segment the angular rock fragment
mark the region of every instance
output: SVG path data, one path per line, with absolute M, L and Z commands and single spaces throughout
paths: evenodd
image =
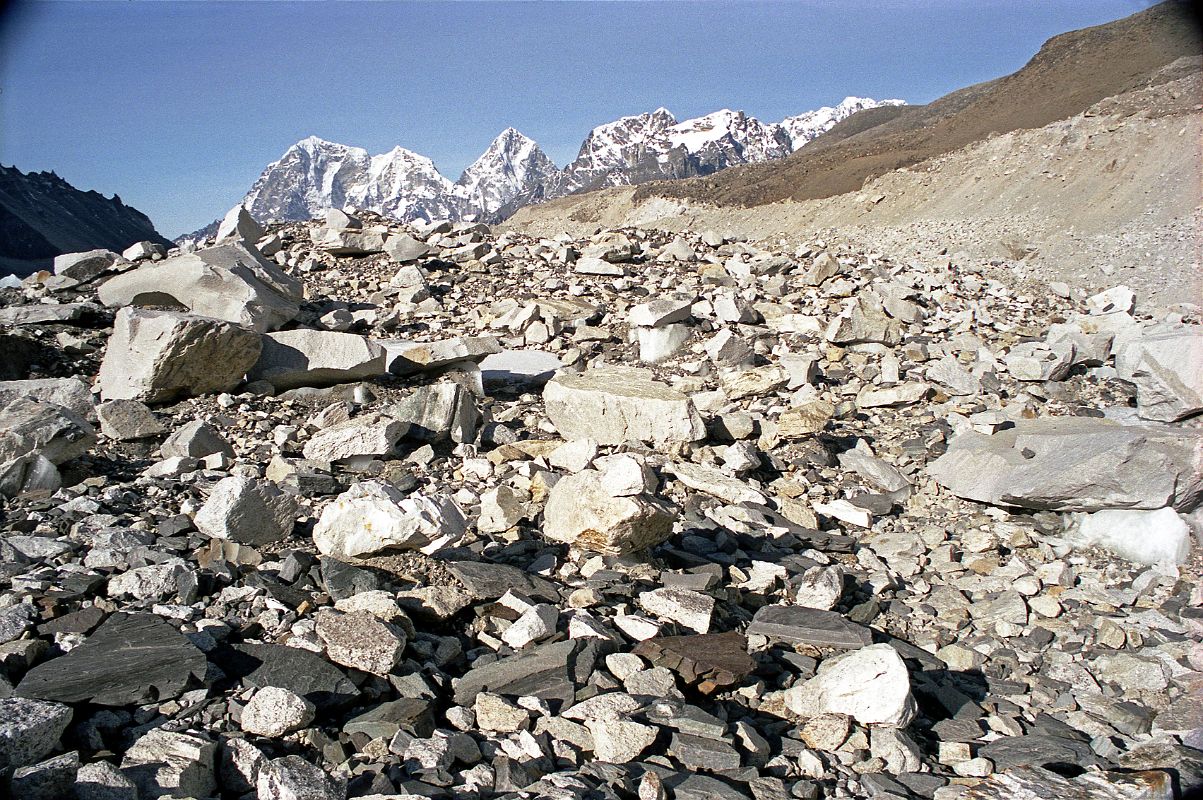
M 704 492 L 730 503 L 744 503 L 763 504 L 767 501 L 763 493 L 744 481 L 727 475 L 715 469 L 695 464 L 678 462 L 669 465 L 668 469 L 683 483 L 693 489 Z
M 346 782 L 328 775 L 321 769 L 296 754 L 270 760 L 260 768 L 256 784 L 256 795 L 259 800 L 346 800 Z
M 1127 345 L 1116 356 L 1116 368 L 1119 376 L 1136 384 L 1138 415 L 1145 419 L 1168 422 L 1181 420 L 1203 412 L 1203 334 L 1198 326 L 1155 326 Z
M 480 419 L 480 414 L 470 393 L 457 383 L 445 382 L 422 387 L 404 399 L 390 410 L 390 415 L 408 425 L 407 436 L 423 441 L 440 441 L 448 438 L 457 443 L 470 442 L 474 439 Z
M 575 375 L 560 375 L 548 382 L 543 393 L 547 414 L 561 435 L 571 439 L 590 438 L 602 444 L 619 444 L 630 440 L 662 443 L 699 441 L 705 437 L 705 427 L 691 400 L 664 384 L 654 381 L 645 370 L 606 366 Z
M 55 257 L 53 267 L 55 275 L 69 278 L 78 283 L 85 283 L 97 277 L 109 269 L 122 258 L 118 254 L 106 249 L 95 249 L 90 251 L 64 254 Z
M 316 633 L 326 647 L 328 657 L 336 663 L 373 674 L 386 675 L 399 663 L 407 641 L 405 633 L 399 628 L 363 611 L 344 613 L 324 611 L 317 615 Z
M 416 495 L 406 496 L 390 485 L 375 480 L 357 483 L 325 507 L 313 531 L 314 543 L 322 554 L 344 559 L 350 559 L 392 550 L 419 550 L 433 552 L 459 540 L 466 530 L 466 519 L 458 506 L 449 498 Z
M 296 498 L 282 491 L 271 482 L 239 477 L 229 477 L 218 482 L 195 517 L 194 522 L 198 530 L 211 537 L 251 545 L 263 545 L 277 542 L 285 538 L 291 533 L 299 508 Z
M 216 744 L 195 733 L 166 731 L 157 727 L 139 737 L 122 756 L 121 771 L 137 786 L 139 798 L 182 797 L 206 797 L 216 790 Z
M 262 339 L 262 351 L 257 360 L 248 370 L 247 381 L 266 381 L 279 391 L 306 386 L 318 387 L 376 377 L 385 373 L 386 354 L 383 348 L 372 340 L 350 333 L 298 329 L 267 334 Z
M 379 413 L 368 413 L 320 430 L 312 436 L 302 449 L 305 458 L 314 461 L 334 462 L 339 460 L 364 456 L 388 456 L 408 430 L 408 424 L 392 416 Z
M 544 510 L 543 536 L 553 541 L 566 543 L 585 550 L 617 555 L 642 550 L 660 543 L 671 535 L 674 516 L 673 508 L 658 498 L 649 495 L 615 496 L 605 487 L 603 474 L 596 470 L 584 470 L 576 474 L 564 477 L 553 487 Z
M 179 458 L 184 457 L 203 458 L 209 455 L 220 453 L 232 457 L 235 451 L 210 424 L 202 420 L 195 420 L 179 428 L 168 437 L 160 448 L 160 454 L 165 458 Z
M 379 341 L 380 345 L 386 349 L 387 371 L 397 375 L 407 375 L 424 371 L 433 371 L 461 363 L 480 363 L 488 357 L 502 352 L 502 347 L 495 336 L 479 336 L 475 337 L 461 337 L 431 342 Z
M 43 379 L 0 381 L 0 407 L 17 398 L 27 398 L 64 407 L 90 422 L 95 422 L 97 418 L 97 411 L 90 388 L 79 378 L 47 378 Z
M 133 441 L 157 436 L 166 432 L 165 426 L 157 419 L 146 405 L 137 400 L 126 399 L 122 400 L 110 400 L 100 404 L 96 409 L 102 433 L 111 439 L 119 441 Z
M 643 641 L 632 650 L 634 654 L 644 657 L 654 665 L 666 667 L 674 672 L 686 683 L 695 687 L 704 694 L 710 694 L 737 684 L 753 671 L 755 664 L 747 652 L 747 642 L 744 636 L 735 632 L 728 633 L 656 637 Z
M 251 248 L 241 243 L 228 243 L 155 262 L 151 262 L 108 280 L 98 290 L 99 299 L 108 307 L 139 306 L 180 306 L 195 315 L 233 322 L 257 332 L 275 330 L 296 317 L 302 295 L 301 284 Z
M 60 738 L 72 719 L 71 707 L 57 703 L 19 697 L 0 698 L 0 769 L 19 767 L 34 763 L 58 746 Z
M 872 642 L 871 630 L 848 620 L 844 616 L 835 612 L 798 606 L 768 605 L 757 611 L 747 630 L 748 635 L 760 635 L 772 640 L 816 646 L 846 649 L 863 648 Z
M 228 391 L 237 386 L 260 355 L 260 338 L 254 332 L 230 323 L 195 315 L 123 307 L 118 313 L 99 373 L 101 395 L 105 400 L 136 399 L 151 403 L 167 402 L 178 398 Z

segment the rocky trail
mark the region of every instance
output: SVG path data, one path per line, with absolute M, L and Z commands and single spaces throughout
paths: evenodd
M 898 260 L 836 238 L 773 247 L 702 230 L 627 229 L 542 237 L 466 223 L 408 227 L 362 212 L 261 228 L 236 209 L 206 248 L 167 254 L 156 244 L 58 257 L 55 269 L 0 288 L 0 795 L 42 799 L 636 798 L 643 800 L 894 798 L 973 800 L 1195 797 L 1203 784 L 1203 588 L 1197 539 L 1203 527 L 1203 342 L 1197 305 L 1155 306 L 1122 283 L 1095 294 L 1063 282 L 1035 292 L 1000 269 L 945 254 Z

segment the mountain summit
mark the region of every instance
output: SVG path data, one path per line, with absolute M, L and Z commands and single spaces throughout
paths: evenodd
M 621 118 L 595 127 L 584 140 L 574 161 L 561 169 L 531 139 L 512 127 L 504 129 L 481 155 L 454 183 L 441 174 L 430 159 L 399 146 L 381 155 L 311 136 L 296 143 L 265 169 L 241 202 L 259 222 L 311 219 L 331 208 L 352 207 L 376 212 L 403 221 L 447 219 L 499 220 L 523 206 L 574 193 L 599 188 L 707 175 L 734 165 L 763 162 L 783 158 L 855 112 L 884 105 L 903 105 L 904 101 L 849 97 L 834 107 L 825 107 L 775 123 L 765 123 L 742 112 L 725 109 L 679 122 L 667 108 Z

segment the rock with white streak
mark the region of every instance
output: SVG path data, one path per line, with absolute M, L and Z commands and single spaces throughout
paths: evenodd
M 671 587 L 664 587 L 640 593 L 638 600 L 640 606 L 647 612 L 663 619 L 670 620 L 699 633 L 704 634 L 709 632 L 715 604 L 714 598 L 696 591 Z
M 407 436 L 418 440 L 435 442 L 450 439 L 456 443 L 470 442 L 474 439 L 480 420 L 480 414 L 473 396 L 458 383 L 444 382 L 421 387 L 391 408 L 390 415 L 408 425 Z
M 654 380 L 644 370 L 619 367 L 604 367 L 572 375 L 559 375 L 546 384 L 543 394 L 547 414 L 560 433 L 568 439 L 590 438 L 602 444 L 618 444 L 630 440 L 662 443 L 699 441 L 705 437 L 705 425 L 689 398 L 666 385 Z
M 90 251 L 64 254 L 55 257 L 53 267 L 54 275 L 69 278 L 78 283 L 85 283 L 92 280 L 112 268 L 122 258 L 118 254 L 106 249 L 95 249 Z
M 438 496 L 412 495 L 408 497 L 391 485 L 377 481 L 366 481 L 355 484 L 323 509 L 313 533 L 315 545 L 322 554 L 342 559 L 351 559 L 394 550 L 420 550 L 431 553 L 458 541 L 467 529 L 464 514 L 452 499 Z
M 386 355 L 383 347 L 367 338 L 352 333 L 298 329 L 268 334 L 263 337 L 262 353 L 249 370 L 248 381 L 266 380 L 279 391 L 306 386 L 324 386 L 355 381 L 386 374 Z
M 293 495 L 283 492 L 273 482 L 241 477 L 229 477 L 218 482 L 194 518 L 197 529 L 210 537 L 255 546 L 270 544 L 281 541 L 290 534 L 299 511 L 298 501 Z
M 180 398 L 229 391 L 239 385 L 260 356 L 260 337 L 255 333 L 232 323 L 195 315 L 124 307 L 118 312 L 99 372 L 100 394 L 104 400 L 135 399 L 150 403 L 164 403 Z
M 181 306 L 194 314 L 239 324 L 257 332 L 276 330 L 297 316 L 302 293 L 300 282 L 263 257 L 257 250 L 240 242 L 232 242 L 154 262 L 147 262 L 135 269 L 109 279 L 98 290 L 99 299 L 108 307 L 141 306 Z
M 823 660 L 814 678 L 794 686 L 785 693 L 785 702 L 790 711 L 807 719 L 826 714 L 845 714 L 863 725 L 875 725 L 892 728 L 903 728 L 914 718 L 918 706 L 912 694 L 909 674 L 903 660 L 890 644 L 876 644 Z

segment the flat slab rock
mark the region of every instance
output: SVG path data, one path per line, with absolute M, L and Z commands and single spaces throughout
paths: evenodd
M 948 452 L 929 465 L 928 473 L 942 486 L 959 497 L 991 504 L 1060 511 L 1094 511 L 1106 508 L 1156 509 L 1171 505 L 1181 511 L 1190 511 L 1203 495 L 1203 431 L 1139 425 L 1123 425 L 1106 419 L 1062 417 L 1022 421 L 1012 428 L 987 436 L 970 430 L 952 440 Z
M 1075 777 L 1065 777 L 1050 770 L 1037 767 L 1018 767 L 1007 772 L 993 775 L 975 786 L 970 787 L 961 800 L 1158 800 L 1175 796 L 1173 775 L 1168 771 L 1154 770 L 1125 772 L 1109 771 L 1084 773 Z
M 625 367 L 603 367 L 578 374 L 558 375 L 546 384 L 543 394 L 547 414 L 560 433 L 567 439 L 593 439 L 602 444 L 619 444 L 631 440 L 661 443 L 699 441 L 707 435 L 703 421 L 690 399 L 666 384 L 653 380 L 649 371 Z
M 793 644 L 806 644 L 814 646 L 853 649 L 872 644 L 872 634 L 869 628 L 850 621 L 836 612 L 798 606 L 768 605 L 758 610 L 747 630 L 748 635 L 760 635 L 770 639 Z
M 170 624 L 153 615 L 117 613 L 111 616 L 81 645 L 62 656 L 38 665 L 28 672 L 14 691 L 17 696 L 71 703 L 86 702 L 109 706 L 121 706 L 166 700 L 179 696 L 192 679 L 203 680 L 207 664 L 205 655 Z
M 747 652 L 747 639 L 736 631 L 727 633 L 658 637 L 641 642 L 632 652 L 647 659 L 656 666 L 662 666 L 676 673 L 686 682 L 697 687 L 704 695 L 736 684 L 752 672 L 756 665 Z

